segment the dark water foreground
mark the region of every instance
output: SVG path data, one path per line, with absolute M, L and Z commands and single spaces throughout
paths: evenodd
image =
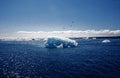
M 96 40 L 90 39 L 86 40 L 82 39 L 76 39 L 76 40 L 79 44 L 77 47 L 73 48 L 67 48 L 53 49 L 49 49 L 42 47 L 43 43 L 38 41 L 39 42 L 33 41 L 23 41 L 25 42 L 17 41 L 0 41 L 0 78 L 120 78 L 120 39 L 109 39 L 112 41 L 109 43 L 101 43 L 103 42 L 101 41 L 105 39 L 95 39 Z

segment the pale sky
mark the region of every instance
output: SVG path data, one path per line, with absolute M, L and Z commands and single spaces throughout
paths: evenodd
M 87 30 L 92 29 L 96 30 L 107 29 L 113 30 L 116 29 L 120 29 L 120 0 L 0 0 L 0 33 L 5 33 L 21 31 L 47 31 L 66 30 Z
M 47 34 L 42 35 L 44 36 L 51 35 L 46 33 L 57 31 L 58 31 L 60 35 L 62 32 L 60 31 L 66 31 L 64 32 L 72 31 L 72 36 L 91 36 L 91 34 L 95 36 L 96 34 L 90 32 L 94 30 L 95 32 L 99 31 L 100 32 L 99 36 L 103 31 L 103 30 L 107 30 L 110 31 L 103 34 L 102 33 L 103 36 L 107 34 L 109 36 L 111 35 L 116 36 L 116 35 L 120 36 L 119 32 L 120 28 L 120 0 L 0 0 L 0 37 L 21 37 L 20 33 L 16 33 L 22 31 L 28 32 L 32 32 L 32 35 L 30 34 L 27 36 L 41 36 L 37 33 L 33 33 L 34 32 L 41 32 L 41 31 Z M 87 35 L 83 34 L 84 31 L 88 31 L 89 29 L 90 31 Z M 111 31 L 117 31 L 117 34 L 111 33 Z M 21 33 L 25 36 L 26 37 L 25 33 Z M 77 34 L 74 33 L 77 31 Z M 71 33 L 68 34 L 71 36 Z M 78 31 L 82 31 L 81 33 Z M 55 32 L 54 35 L 56 35 Z M 62 35 L 65 36 L 65 35 L 66 34 Z

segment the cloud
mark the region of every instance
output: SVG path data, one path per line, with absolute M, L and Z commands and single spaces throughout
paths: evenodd
M 35 34 L 42 33 L 46 33 L 42 31 L 34 32 L 36 31 L 17 31 L 17 33 L 19 33 L 23 34 L 21 33 L 26 34 Z
M 28 35 L 32 34 L 30 35 L 36 35 L 34 34 L 41 36 L 41 37 L 52 36 L 57 36 L 70 37 L 94 37 L 98 36 L 96 37 L 103 36 L 120 36 L 120 30 L 70 30 L 66 31 L 51 31 L 47 32 L 43 31 L 36 31 L 38 32 L 32 31 L 18 31 L 17 34 L 27 34 L 25 35 L 30 34 Z
M 16 33 L 8 34 L 0 34 L 0 38 L 9 38 L 7 39 L 11 38 L 13 39 L 16 38 L 44 38 L 49 36 L 53 36 L 66 37 L 104 37 L 108 36 L 106 37 L 111 36 L 120 36 L 120 30 L 69 30 L 65 31 L 47 31 L 49 32 L 45 31 L 17 31 Z

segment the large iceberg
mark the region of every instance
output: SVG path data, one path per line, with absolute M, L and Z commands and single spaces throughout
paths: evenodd
M 77 46 L 78 44 L 76 41 L 68 38 L 58 37 L 49 37 L 45 39 L 45 47 L 48 48 L 68 48 Z

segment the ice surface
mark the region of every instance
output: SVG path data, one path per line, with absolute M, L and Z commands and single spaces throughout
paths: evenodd
M 112 42 L 110 40 L 106 39 L 101 42 L 103 43 L 107 43 Z
M 48 48 L 68 48 L 77 46 L 78 44 L 76 41 L 68 38 L 58 37 L 49 37 L 45 39 L 45 47 Z

